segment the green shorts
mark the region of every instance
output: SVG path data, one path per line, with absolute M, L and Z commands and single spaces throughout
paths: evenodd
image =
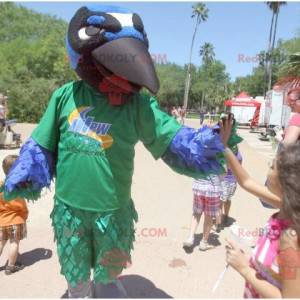
M 98 213 L 74 208 L 57 200 L 51 215 L 57 247 L 58 254 L 62 273 L 71 286 L 76 286 L 78 283 L 87 281 L 90 277 L 92 268 L 95 282 L 110 283 L 120 274 L 124 268 L 131 264 L 131 257 L 130 253 L 133 248 L 134 237 L 135 233 L 134 224 L 137 220 L 137 214 L 132 201 L 125 207 L 112 212 Z

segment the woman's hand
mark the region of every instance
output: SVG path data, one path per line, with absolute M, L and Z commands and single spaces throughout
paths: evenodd
M 227 144 L 230 137 L 233 125 L 233 116 L 232 114 L 228 114 L 230 115 L 226 118 L 221 118 L 223 119 L 219 122 L 220 130 L 220 134 L 221 140 L 224 146 L 227 147 Z
M 227 240 L 228 245 L 224 246 L 226 247 L 226 262 L 238 272 L 243 276 L 248 272 L 250 268 L 248 259 L 244 252 L 239 248 L 237 244 L 230 240 L 225 239 Z

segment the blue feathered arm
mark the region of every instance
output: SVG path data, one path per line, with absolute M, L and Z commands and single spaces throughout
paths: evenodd
M 219 127 L 217 125 L 213 127 L 204 126 L 197 130 L 195 129 L 183 126 L 174 137 L 167 150 L 164 154 L 162 158 L 172 169 L 181 174 L 187 175 L 196 178 L 204 178 L 211 174 L 221 174 L 225 172 L 224 166 L 225 162 L 223 153 L 224 151 L 224 147 L 220 139 L 220 135 L 217 131 Z
M 3 190 L 5 200 L 11 200 L 20 197 L 29 200 L 36 200 L 40 197 L 41 191 L 44 187 L 49 187 L 54 174 L 54 153 L 53 153 L 39 145 L 30 137 L 25 144 L 21 148 L 19 157 L 10 170 L 1 189 Z

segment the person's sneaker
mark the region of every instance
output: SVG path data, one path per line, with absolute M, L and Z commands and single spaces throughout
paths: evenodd
M 5 269 L 5 273 L 6 275 L 10 275 L 23 269 L 24 269 L 24 265 L 23 265 L 19 263 L 11 266 L 7 265 Z
M 189 239 L 183 243 L 183 248 L 185 249 L 189 249 L 193 247 L 194 245 L 194 239 Z
M 207 241 L 202 241 L 204 240 L 200 241 L 199 248 L 200 251 L 204 251 L 214 248 L 214 246 L 209 244 Z

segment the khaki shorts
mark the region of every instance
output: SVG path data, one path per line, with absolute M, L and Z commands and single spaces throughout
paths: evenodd
M 26 238 L 27 234 L 26 222 L 22 224 L 13 225 L 5 226 L 0 226 L 0 241 L 8 241 L 6 240 L 14 241 L 18 241 L 23 239 Z

